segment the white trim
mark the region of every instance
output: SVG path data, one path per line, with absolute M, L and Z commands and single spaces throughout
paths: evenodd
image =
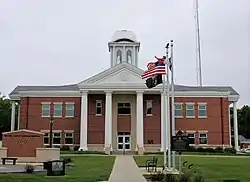
M 199 130 L 196 132 L 203 134 L 207 134 L 208 132 L 208 130 Z
M 74 130 L 63 130 L 64 133 L 74 133 Z
M 187 130 L 185 131 L 189 134 L 195 134 L 197 132 L 194 130 Z
M 48 130 L 39 130 L 43 133 L 47 133 L 51 131 Z
M 228 101 L 235 102 L 237 102 L 239 100 L 240 96 L 238 95 L 229 95 L 228 97 Z
M 58 104 L 63 105 L 63 102 L 53 102 L 54 105 L 60 105 Z
M 63 131 L 61 130 L 53 130 L 53 133 L 61 133 Z
M 49 104 L 50 106 L 51 102 L 41 102 L 41 105 Z
M 198 118 L 202 118 L 201 119 L 203 118 L 207 118 L 207 107 L 207 103 L 197 103 L 198 106 L 197 111 Z M 199 113 L 200 110 L 203 111 L 205 111 L 206 113 L 206 115 L 204 116 L 200 116 Z M 198 108 L 201 106 L 205 106 L 205 109 L 201 109 Z
M 69 105 L 73 104 L 71 105 L 75 105 L 75 102 L 65 102 L 65 106 L 66 105 L 68 104 Z
M 30 130 L 24 129 L 22 129 L 20 130 L 11 131 L 7 132 L 3 132 L 2 135 L 8 134 L 12 134 L 20 132 L 25 132 L 35 134 L 44 135 L 44 133 L 37 131 Z

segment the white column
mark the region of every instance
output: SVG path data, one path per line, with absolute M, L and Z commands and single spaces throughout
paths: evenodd
M 106 92 L 105 110 L 105 148 L 107 148 L 111 150 L 112 152 L 112 92 Z
M 132 63 L 134 66 L 138 66 L 136 64 L 136 50 L 134 45 L 133 47 L 133 56 Z
M 137 93 L 137 101 L 136 108 L 137 106 L 136 112 L 137 116 L 136 127 L 137 145 L 137 147 L 142 148 L 144 148 L 144 139 L 143 132 L 144 134 L 143 118 L 143 92 L 139 91 Z
M 232 147 L 231 134 L 231 117 L 230 112 L 230 108 L 228 105 L 228 110 L 229 124 L 229 143 L 230 147 Z
M 238 138 L 238 128 L 237 113 L 237 104 L 236 106 L 237 102 L 233 102 L 233 110 L 234 124 L 234 138 L 235 148 L 238 152 L 239 149 Z
M 125 46 L 123 46 L 122 57 L 122 62 L 127 62 L 126 55 L 126 50 Z
M 19 131 L 20 127 L 20 102 L 18 105 L 18 124 L 17 128 Z
M 15 114 L 16 110 L 15 112 L 16 106 L 15 101 L 12 101 L 12 105 L 11 116 L 11 131 L 14 131 L 15 125 Z
M 164 128 L 165 130 L 164 125 L 164 95 L 162 91 L 161 94 L 161 146 L 160 151 L 164 151 Z
M 87 145 L 87 137 L 88 129 L 87 131 L 88 125 L 88 93 L 86 92 L 82 92 L 81 101 L 81 114 L 80 131 L 80 146 L 79 150 L 84 151 L 88 150 Z

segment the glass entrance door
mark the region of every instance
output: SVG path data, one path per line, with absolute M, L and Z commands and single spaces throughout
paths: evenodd
M 131 150 L 131 148 L 130 135 L 118 135 L 117 141 L 118 147 L 117 145 L 117 150 L 122 151 L 127 151 Z

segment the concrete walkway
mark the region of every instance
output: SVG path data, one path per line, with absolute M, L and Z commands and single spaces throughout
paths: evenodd
M 115 163 L 108 182 L 146 182 L 145 178 L 143 177 L 141 172 L 134 160 L 133 157 L 134 156 L 128 156 L 124 155 L 126 156 L 116 156 Z

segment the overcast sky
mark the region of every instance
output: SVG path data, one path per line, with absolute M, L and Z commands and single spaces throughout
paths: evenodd
M 164 47 L 167 40 L 173 39 L 175 43 L 175 79 L 177 84 L 196 85 L 196 57 L 194 7 L 194 0 L 129 0 L 123 1 L 110 0 L 0 0 L 0 61 L 1 65 L 0 80 L 0 91 L 7 95 L 18 85 L 56 85 L 76 83 L 101 71 L 108 68 L 110 64 L 108 48 L 107 44 L 116 30 L 124 29 L 133 30 L 141 44 L 139 66 L 144 69 L 147 61 L 152 59 L 156 55 L 161 57 L 164 53 Z M 200 0 L 199 8 L 200 18 L 200 29 L 202 49 L 202 67 L 203 85 L 230 85 L 241 94 L 240 105 L 250 104 L 250 0 Z

